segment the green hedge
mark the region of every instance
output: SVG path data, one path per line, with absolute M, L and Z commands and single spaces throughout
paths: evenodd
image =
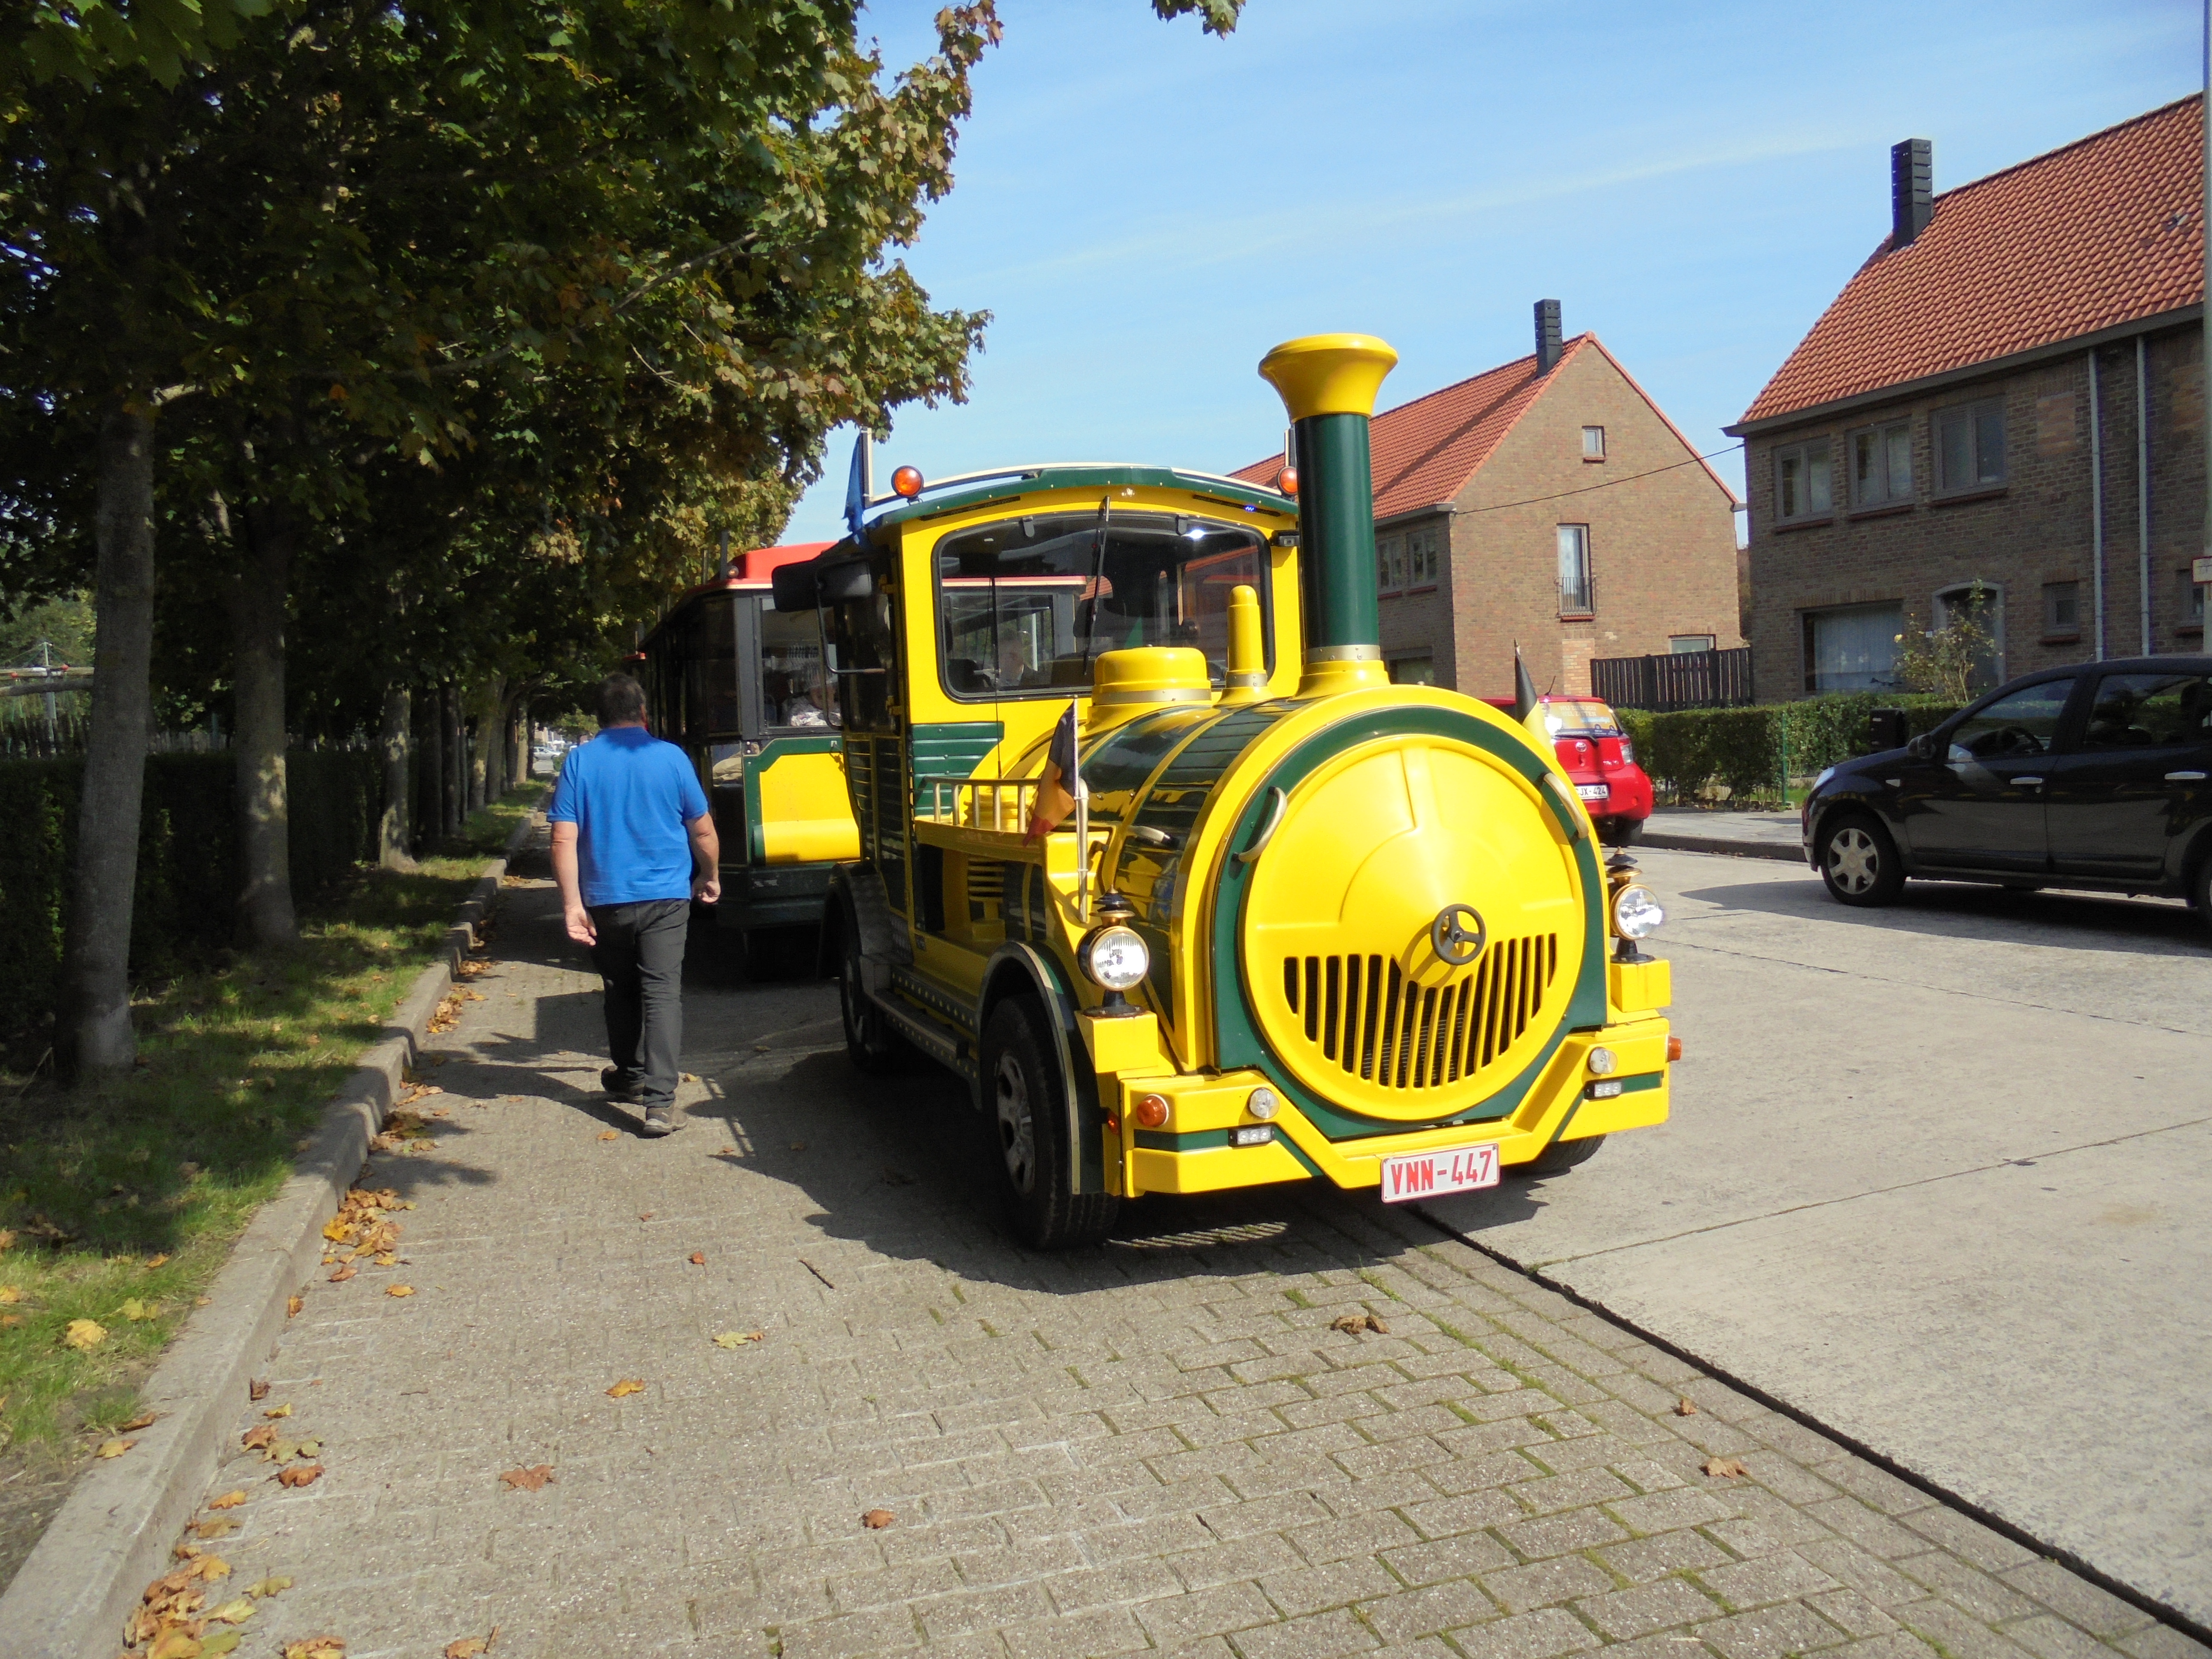
M 133 976 L 159 973 L 231 943 L 238 890 L 234 760 L 228 755 L 173 754 L 147 757 L 131 951 Z M 73 757 L 0 761 L 0 933 L 9 946 L 0 956 L 0 1043 L 13 1049 L 45 1027 L 57 1003 L 83 760 Z M 295 900 L 309 899 L 374 854 L 382 790 L 378 756 L 368 751 L 303 750 L 288 756 L 287 772 L 291 805 L 289 866 Z
M 1810 777 L 1829 765 L 1872 751 L 1868 718 L 1875 708 L 1903 708 L 1912 735 L 1930 729 L 1962 705 L 1942 696 L 1869 693 L 1843 694 L 1771 705 L 1654 714 L 1626 709 L 1617 711 L 1637 748 L 1638 761 L 1657 786 L 1678 800 L 1693 799 L 1718 785 L 1727 787 L 1731 800 L 1781 800 L 1785 768 L 1790 779 Z

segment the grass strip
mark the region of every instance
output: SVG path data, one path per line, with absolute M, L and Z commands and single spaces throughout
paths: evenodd
M 472 815 L 454 855 L 428 859 L 411 875 L 364 866 L 302 915 L 299 944 L 279 951 L 236 953 L 133 995 L 141 1059 L 131 1076 L 72 1094 L 46 1082 L 0 1078 L 0 1449 L 42 1449 L 70 1458 L 76 1436 L 112 1433 L 137 1416 L 137 1386 L 223 1265 L 230 1244 L 291 1172 L 295 1155 L 312 1139 L 328 1103 L 422 969 L 436 957 L 447 930 L 482 866 L 545 792 L 532 783 Z

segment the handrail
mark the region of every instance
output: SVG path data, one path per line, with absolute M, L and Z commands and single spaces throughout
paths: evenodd
M 926 809 L 918 802 L 915 816 L 918 821 L 956 827 L 1016 833 L 1025 831 L 1031 818 L 1041 779 L 1014 779 L 933 780 L 927 782 L 927 805 Z

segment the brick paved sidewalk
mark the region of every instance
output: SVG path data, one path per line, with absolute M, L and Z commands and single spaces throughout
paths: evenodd
M 344 1638 L 349 1656 L 430 1655 L 499 1627 L 494 1656 L 1082 1656 L 1158 1650 L 1222 1659 L 1369 1653 L 1534 1659 L 1609 1648 L 1622 1659 L 1754 1659 L 1846 1651 L 1875 1659 L 2204 1659 L 2200 1646 L 1421 1223 L 1325 1189 L 1275 1189 L 1200 1206 L 1149 1200 L 1109 1246 L 1060 1258 L 1023 1254 L 989 1224 L 958 1091 L 928 1075 L 871 1085 L 844 1064 L 831 992 L 814 984 L 692 990 L 688 1128 L 656 1143 L 597 1098 L 595 986 L 559 938 L 550 884 L 512 884 L 494 966 L 446 1047 L 434 1152 L 378 1157 L 366 1182 L 410 1197 L 398 1266 L 311 1287 L 240 1433 L 282 1403 L 287 1436 L 321 1437 L 322 1479 L 288 1491 L 243 1453 L 210 1491 L 246 1490 L 242 1530 L 216 1545 L 241 1583 L 295 1577 L 247 1626 L 246 1656 L 322 1632 Z M 501 1472 L 547 1463 L 556 1474 L 542 1491 L 509 1490 Z M 1388 1334 L 1332 1329 L 1347 1311 L 1379 1315 Z M 1741 1459 L 1747 1479 L 1702 1474 L 1712 1457 Z M 712 1337 L 757 1328 L 764 1340 L 725 1350 Z

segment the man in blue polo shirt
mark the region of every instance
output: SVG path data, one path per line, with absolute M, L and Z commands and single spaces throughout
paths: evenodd
M 659 1137 L 673 1132 L 682 1033 L 681 976 L 691 899 L 719 900 L 719 842 L 706 796 L 684 750 L 649 735 L 643 689 L 634 678 L 617 673 L 601 683 L 598 696 L 599 736 L 568 753 L 550 806 L 553 863 L 568 937 L 587 946 L 602 980 L 611 1066 L 601 1073 L 609 1095 L 643 1106 L 642 1134 Z

